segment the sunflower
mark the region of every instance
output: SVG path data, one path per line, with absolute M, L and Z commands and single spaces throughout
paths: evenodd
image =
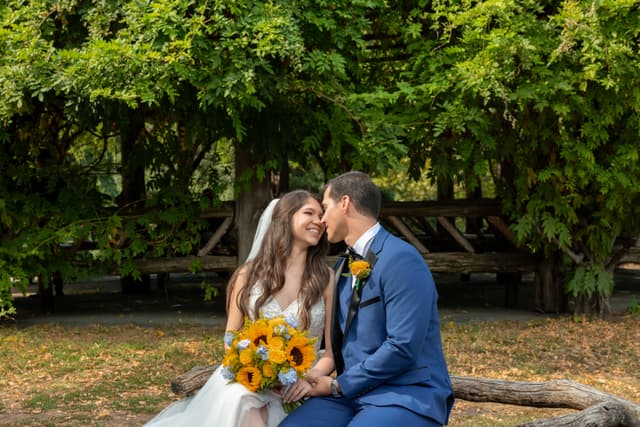
M 239 362 L 239 358 L 237 352 L 233 351 L 227 351 L 223 359 L 222 364 L 231 368 L 232 368 L 236 367 Z
M 273 329 L 281 325 L 285 325 L 286 323 L 283 317 L 275 317 L 268 320 L 269 327 L 270 327 Z
M 254 350 L 250 347 L 240 351 L 239 356 L 239 360 L 242 364 L 243 365 L 248 366 L 252 366 L 253 364 L 254 354 Z
M 260 345 L 260 342 L 267 343 L 269 339 L 273 332 L 273 328 L 270 328 L 268 321 L 264 320 L 259 320 L 249 324 L 244 332 L 244 336 L 252 342 L 256 346 Z
M 277 365 L 283 364 L 287 360 L 287 356 L 285 351 L 281 350 L 274 350 L 269 352 L 270 363 L 271 362 Z
M 262 380 L 262 376 L 261 372 L 258 368 L 252 367 L 242 367 L 238 372 L 237 377 L 236 375 L 237 382 L 243 385 L 251 391 L 256 392 L 259 388 L 261 384 Z
M 295 328 L 290 319 L 281 316 L 276 318 L 261 318 L 254 321 L 246 318 L 242 329 L 237 332 L 230 333 L 225 342 L 229 347 L 225 354 L 223 361 L 224 368 L 223 375 L 232 382 L 237 382 L 242 384 L 251 391 L 260 391 L 266 388 L 278 387 L 289 384 L 294 381 L 311 367 L 316 357 L 313 345 L 317 339 L 308 337 L 305 332 Z
M 272 364 L 270 363 L 265 363 L 262 367 L 262 373 L 263 377 L 269 380 L 275 380 L 277 375 Z
M 314 341 L 303 335 L 297 335 L 292 337 L 287 346 L 286 352 L 286 356 L 291 365 L 297 372 L 302 374 L 308 370 L 312 365 L 316 357 L 313 342 Z

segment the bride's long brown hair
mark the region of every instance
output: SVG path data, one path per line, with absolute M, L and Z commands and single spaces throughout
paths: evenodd
M 292 217 L 311 198 L 321 203 L 319 196 L 305 190 L 295 190 L 282 196 L 274 208 L 271 224 L 266 232 L 261 246 L 255 258 L 245 264 L 248 268 L 248 273 L 246 285 L 238 294 L 237 303 L 243 315 L 248 316 L 251 310 L 252 318 L 258 318 L 260 309 L 267 300 L 284 287 L 286 263 L 293 246 Z M 328 284 L 330 276 L 330 270 L 325 261 L 329 246 L 326 234 L 323 234 L 317 246 L 308 246 L 304 272 L 298 298 L 301 308 L 299 314 L 302 328 L 307 329 L 310 325 L 310 309 L 322 296 Z M 262 295 L 258 298 L 254 307 L 249 307 L 249 297 L 254 286 L 262 286 Z M 238 273 L 243 268 L 238 268 L 229 281 L 227 288 L 227 311 L 229 306 L 229 301 Z

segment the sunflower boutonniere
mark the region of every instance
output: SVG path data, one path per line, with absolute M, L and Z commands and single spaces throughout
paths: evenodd
M 367 261 L 363 259 L 355 260 L 350 258 L 349 262 L 349 266 L 351 273 L 356 279 L 355 288 L 358 289 L 363 281 L 368 278 L 371 272 L 371 264 Z

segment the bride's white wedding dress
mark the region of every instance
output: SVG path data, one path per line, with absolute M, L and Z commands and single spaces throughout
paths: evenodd
M 283 408 L 281 398 L 273 392 L 253 393 L 238 383 L 229 383 L 222 375 L 220 366 L 214 372 L 206 383 L 195 395 L 172 404 L 147 423 L 145 427 L 172 427 L 183 426 L 196 427 L 201 426 L 234 427 L 241 426 L 244 418 L 250 409 L 267 406 L 268 422 L 268 427 L 275 427 L 283 420 L 286 415 Z M 324 300 L 321 296 L 319 301 L 311 307 L 309 336 L 318 337 L 316 344 L 316 353 L 318 353 L 324 328 L 325 310 Z M 262 308 L 263 315 L 270 317 L 292 315 L 297 317 L 299 305 L 297 299 L 284 309 L 281 309 L 276 299 L 272 297 L 266 301 Z M 252 306 L 262 291 L 254 287 L 249 300 Z

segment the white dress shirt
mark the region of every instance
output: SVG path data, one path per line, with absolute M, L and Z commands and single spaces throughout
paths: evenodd
M 381 225 L 378 222 L 369 229 L 357 240 L 353 246 L 353 250 L 364 258 L 371 245 L 372 240 L 379 231 L 381 229 Z M 356 287 L 355 286 L 355 276 L 352 275 L 352 288 Z

